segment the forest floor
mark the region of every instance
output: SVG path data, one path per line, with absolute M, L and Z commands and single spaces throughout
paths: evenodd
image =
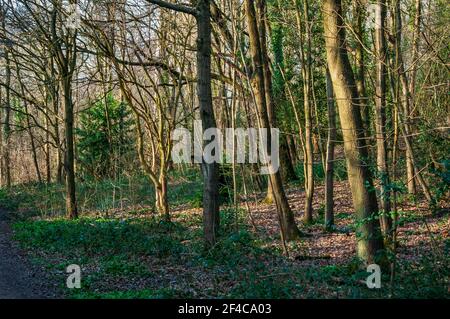
M 41 269 L 29 263 L 23 252 L 18 248 L 16 243 L 12 240 L 12 232 L 8 222 L 8 215 L 6 211 L 0 210 L 0 299 L 33 299 L 54 298 L 58 296 L 55 289 L 50 286 L 48 281 L 44 279 L 45 277 Z
M 91 211 L 78 220 L 72 221 L 53 216 L 28 218 L 14 224 L 15 239 L 27 250 L 34 263 L 45 269 L 52 283 L 59 286 L 65 297 L 72 298 L 369 298 L 450 298 L 450 220 L 448 207 L 432 214 L 423 202 L 403 198 L 399 208 L 398 248 L 397 252 L 395 277 L 392 281 L 390 270 L 382 273 L 382 289 L 368 289 L 365 283 L 368 273 L 355 258 L 355 224 L 349 188 L 347 182 L 337 182 L 335 188 L 336 231 L 328 232 L 323 231 L 323 186 L 316 187 L 314 199 L 315 223 L 304 226 L 301 221 L 304 199 L 304 191 L 294 186 L 288 190 L 289 201 L 302 230 L 312 236 L 288 243 L 289 257 L 283 254 L 274 206 L 261 203 L 261 197 L 249 198 L 248 205 L 243 204 L 237 211 L 227 207 L 221 211 L 222 227 L 219 242 L 209 251 L 203 250 L 201 209 L 191 208 L 188 203 L 171 209 L 172 223 L 163 222 L 150 208 L 139 206 L 135 208 Z M 65 286 L 66 277 L 65 268 L 70 264 L 79 264 L 82 270 L 82 288 L 69 290 Z

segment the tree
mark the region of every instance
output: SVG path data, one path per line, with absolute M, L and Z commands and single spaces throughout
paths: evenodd
M 65 151 L 64 166 L 66 177 L 66 214 L 70 219 L 74 219 L 78 218 L 78 210 L 76 197 L 74 141 L 74 106 L 72 94 L 72 81 L 76 69 L 77 57 L 77 30 L 69 28 L 62 28 L 60 24 L 61 22 L 62 2 L 55 1 L 50 12 L 50 31 L 49 38 L 51 51 L 55 58 L 62 84 L 64 111 L 64 116 L 65 140 L 66 146 Z M 32 11 L 30 7 L 26 4 L 28 10 Z
M 301 15 L 301 11 L 297 3 L 296 13 L 297 21 L 300 34 L 301 44 L 300 42 L 301 63 L 303 79 L 303 99 L 304 103 L 305 131 L 304 173 L 305 179 L 305 191 L 306 195 L 305 206 L 304 221 L 307 223 L 311 223 L 313 218 L 313 205 L 312 207 L 314 188 L 314 155 L 312 133 L 312 105 L 311 101 L 312 95 L 312 55 L 311 34 L 309 18 L 309 7 L 308 0 L 303 0 L 303 16 Z
M 78 160 L 80 168 L 80 173 L 84 173 L 85 177 L 92 177 L 98 180 L 105 178 L 114 178 L 118 169 L 116 162 L 120 161 L 119 165 L 125 161 L 124 156 L 132 148 L 134 143 L 130 139 L 130 134 L 132 122 L 129 118 L 129 112 L 125 103 L 118 101 L 109 93 L 106 98 L 99 100 L 81 113 L 79 129 L 75 129 L 78 137 L 77 147 L 78 151 Z
M 3 116 L 2 121 L 3 127 L 2 131 L 1 160 L 1 184 L 7 187 L 11 187 L 11 174 L 10 151 L 11 127 L 10 128 L 11 108 L 11 94 L 10 90 L 11 82 L 11 72 L 10 49 L 12 43 L 7 36 L 6 21 L 7 7 L 3 5 L 3 0 L 0 10 L 0 17 L 2 21 L 2 30 L 4 41 L 3 47 L 5 62 L 5 98 L 3 107 Z
M 196 19 L 197 25 L 197 93 L 203 132 L 204 131 L 211 128 L 216 128 L 216 121 L 212 105 L 211 84 L 211 11 L 210 9 L 211 1 L 207 0 L 198 0 L 195 9 L 191 7 L 158 0 L 146 0 L 149 2 L 165 8 L 193 15 Z M 203 160 L 202 166 L 203 182 L 203 216 L 205 243 L 207 247 L 211 247 L 215 244 L 217 237 L 220 223 L 219 216 L 219 200 L 218 184 L 219 168 L 217 163 L 207 163 Z M 208 144 L 212 141 L 204 140 L 204 145 Z
M 391 207 L 390 202 L 390 181 L 388 165 L 386 126 L 386 92 L 387 62 L 387 51 L 385 35 L 385 24 L 387 8 L 384 0 L 378 0 L 376 4 L 375 15 L 375 46 L 376 68 L 375 95 L 375 123 L 377 154 L 377 171 L 380 182 L 381 222 L 382 229 L 385 236 L 390 237 L 392 226 L 392 219 L 390 216 Z
M 268 70 L 269 66 L 265 63 L 264 54 L 262 47 L 260 30 L 257 23 L 264 23 L 263 19 L 258 21 L 254 4 L 251 0 L 245 0 L 246 18 L 248 29 L 250 48 L 253 70 L 253 74 L 251 80 L 251 84 L 255 97 L 260 124 L 260 128 L 272 128 L 268 114 L 274 111 L 270 108 L 274 105 L 266 99 L 271 96 L 267 96 L 265 76 L 270 74 Z M 281 175 L 278 170 L 277 172 L 270 174 L 269 178 L 277 210 L 283 240 L 293 240 L 298 238 L 301 234 L 295 223 L 294 217 L 287 200 L 281 179 Z M 267 138 L 267 155 L 272 152 L 270 143 L 271 139 L 270 129 Z M 269 92 L 271 91 L 271 87 L 269 87 Z
M 357 256 L 369 264 L 375 261 L 378 253 L 383 249 L 383 244 L 379 222 L 377 218 L 378 210 L 377 200 L 373 187 L 372 177 L 366 162 L 368 156 L 360 110 L 357 106 L 359 99 L 353 74 L 346 50 L 345 41 L 345 27 L 342 16 L 343 12 L 340 0 L 324 0 L 323 5 L 324 32 L 328 64 L 339 111 L 340 121 L 343 133 L 345 153 L 346 157 L 348 176 L 358 225 L 357 230 Z
M 365 11 L 365 5 L 363 0 L 353 0 L 352 2 L 353 4 L 354 18 L 354 26 L 353 26 L 356 39 L 355 49 L 356 69 L 356 75 L 355 79 L 359 98 L 359 105 L 361 112 L 364 127 L 367 134 L 370 130 L 369 106 L 368 104 L 366 91 L 365 74 L 366 70 L 364 49 L 365 41 L 364 33 L 365 29 L 364 25 Z
M 328 68 L 327 67 L 326 74 L 327 105 L 328 113 L 328 125 L 329 125 L 327 141 L 326 159 L 325 192 L 325 228 L 330 231 L 334 225 L 334 198 L 333 193 L 334 171 L 334 154 L 335 142 L 337 134 L 336 125 L 336 112 L 334 98 L 333 86 Z

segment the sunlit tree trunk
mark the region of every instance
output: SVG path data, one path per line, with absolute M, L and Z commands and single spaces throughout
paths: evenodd
M 311 86 L 312 74 L 311 66 L 312 62 L 311 55 L 311 39 L 309 17 L 309 8 L 308 1 L 306 0 L 303 3 L 303 16 L 301 13 L 301 9 L 297 6 L 296 13 L 297 22 L 301 40 L 300 47 L 302 64 L 304 114 L 305 120 L 305 141 L 304 166 L 305 188 L 305 206 L 304 219 L 305 223 L 311 223 L 313 219 L 313 208 L 314 176 L 313 168 L 314 160 L 313 135 L 312 128 L 312 105 L 311 101 L 312 95 L 312 90 Z
M 325 228 L 329 230 L 334 226 L 334 196 L 333 192 L 334 182 L 334 147 L 337 133 L 336 126 L 336 112 L 334 100 L 334 95 L 331 78 L 327 67 L 326 74 L 327 105 L 328 115 L 328 132 L 326 156 L 325 197 Z
M 341 0 L 324 0 L 323 5 L 324 32 L 326 43 L 327 59 L 339 111 L 340 120 L 343 134 L 348 176 L 358 225 L 357 230 L 357 256 L 368 263 L 374 262 L 378 253 L 383 249 L 383 242 L 379 222 L 377 218 L 378 210 L 376 195 L 373 189 L 372 177 L 366 163 L 368 156 L 360 110 L 357 106 L 359 99 L 353 74 L 346 50 L 345 41 L 345 27 L 342 16 Z
M 272 74 L 270 67 L 270 63 L 267 50 L 267 42 L 266 38 L 267 34 L 266 26 L 268 17 L 267 12 L 267 7 L 265 1 L 259 1 L 258 4 L 259 9 L 260 21 L 265 21 L 265 23 L 260 23 L 260 36 L 265 68 L 265 86 L 266 102 L 273 104 L 267 108 L 274 111 L 268 114 L 272 127 L 280 127 L 279 113 L 283 111 L 281 107 L 282 99 L 284 95 L 284 82 L 282 78 L 278 78 L 280 83 L 276 83 L 279 87 L 278 97 L 273 91 Z M 284 133 L 280 137 L 280 167 L 282 175 L 282 179 L 285 183 L 296 178 L 294 167 L 289 152 L 287 137 Z M 281 73 L 280 69 L 283 65 L 283 41 L 282 36 L 283 30 L 281 26 L 277 24 L 276 28 L 272 30 L 271 36 L 272 40 L 272 46 L 274 53 L 274 74 Z M 268 203 L 273 203 L 273 192 L 271 188 L 271 183 L 268 183 L 268 190 L 265 202 Z M 274 81 L 278 81 L 276 77 Z
M 245 0 L 246 17 L 250 42 L 250 49 L 254 73 L 251 80 L 252 88 L 255 96 L 260 123 L 260 128 L 271 128 L 268 112 L 268 108 L 273 104 L 266 102 L 264 74 L 265 75 L 264 69 L 268 65 L 264 65 L 263 53 L 261 46 L 258 22 L 254 5 L 252 0 Z M 295 223 L 294 217 L 289 205 L 284 189 L 281 178 L 281 173 L 278 171 L 269 175 L 269 181 L 271 185 L 279 219 L 283 240 L 294 240 L 300 236 L 300 232 Z M 267 140 L 267 151 L 269 155 L 272 152 L 270 143 L 271 139 L 271 133 L 268 129 Z M 261 21 L 259 23 L 265 23 Z
M 76 43 L 77 31 L 73 30 L 67 29 L 63 40 L 62 35 L 58 34 L 57 27 L 57 23 L 61 3 L 56 3 L 51 14 L 51 25 L 52 49 L 55 55 L 61 80 L 63 97 L 64 111 L 65 146 L 64 163 L 66 198 L 66 213 L 69 219 L 73 219 L 78 218 L 78 211 L 76 197 L 75 170 L 74 139 L 74 106 L 72 94 L 72 82 L 74 73 L 76 66 L 77 56 Z
M 388 165 L 387 143 L 386 130 L 386 103 L 387 53 L 385 34 L 385 30 L 386 12 L 387 12 L 385 0 L 378 0 L 375 9 L 375 46 L 376 68 L 375 91 L 375 123 L 377 154 L 377 171 L 380 184 L 380 191 L 381 215 L 380 219 L 383 232 L 386 238 L 390 237 L 392 225 L 392 220 L 390 216 L 391 204 L 389 187 L 390 181 Z

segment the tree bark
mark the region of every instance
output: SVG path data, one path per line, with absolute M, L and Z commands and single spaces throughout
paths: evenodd
M 71 81 L 71 76 L 63 73 L 64 78 L 63 82 L 64 98 L 64 112 L 66 149 L 64 163 L 66 178 L 66 213 L 70 219 L 74 219 L 78 218 L 78 212 L 76 198 L 75 172 L 74 161 L 74 138 L 73 134 L 74 122 L 74 116 Z
M 211 81 L 211 41 L 210 0 L 199 0 L 197 3 L 197 13 L 196 17 L 197 25 L 197 76 L 198 80 L 197 87 L 197 92 L 203 129 L 216 128 L 216 122 L 212 104 Z M 220 220 L 219 219 L 218 167 L 218 163 L 206 163 L 204 160 L 202 164 L 203 182 L 203 216 L 205 241 L 207 247 L 211 247 L 216 243 Z M 210 143 L 210 141 L 204 141 L 204 145 Z
M 327 104 L 328 114 L 328 122 L 329 128 L 328 132 L 326 156 L 326 171 L 325 200 L 326 201 L 325 208 L 325 229 L 330 230 L 334 225 L 334 196 L 333 192 L 334 174 L 334 147 L 337 133 L 336 126 L 336 112 L 334 100 L 334 95 L 331 78 L 327 67 L 326 74 Z
M 2 141 L 2 174 L 1 178 L 2 180 L 2 184 L 8 188 L 11 186 L 11 175 L 10 152 L 10 145 L 11 129 L 10 125 L 11 109 L 11 96 L 10 92 L 11 78 L 11 71 L 10 50 L 8 46 L 8 41 L 5 41 L 4 49 L 5 67 L 5 99 L 3 120 Z M 4 15 L 6 15 L 6 8 L 1 8 L 2 22 L 2 27 L 5 38 L 7 38 L 6 25 Z
M 51 20 L 51 27 L 52 47 L 57 63 L 59 69 L 59 73 L 61 77 L 64 107 L 64 117 L 65 139 L 66 149 L 65 147 L 64 162 L 66 196 L 66 214 L 70 219 L 74 219 L 78 218 L 78 211 L 76 198 L 75 167 L 74 163 L 75 159 L 74 150 L 74 107 L 72 95 L 72 84 L 73 76 L 76 66 L 77 56 L 76 43 L 77 31 L 67 30 L 65 36 L 63 37 L 57 33 L 57 21 L 60 8 L 56 7 L 61 3 L 56 3 L 52 11 Z
M 392 218 L 390 217 L 391 205 L 389 186 L 390 182 L 388 163 L 386 127 L 386 99 L 387 53 L 385 33 L 386 9 L 386 0 L 378 0 L 375 9 L 375 46 L 376 68 L 375 91 L 375 124 L 377 152 L 377 171 L 380 184 L 380 191 L 381 215 L 380 220 L 383 233 L 386 239 L 389 240 L 392 228 Z
M 313 170 L 314 158 L 313 135 L 312 128 L 312 111 L 311 98 L 312 94 L 311 89 L 311 43 L 308 7 L 308 1 L 303 1 L 303 18 L 299 7 L 296 8 L 296 18 L 301 41 L 300 47 L 303 82 L 303 94 L 304 110 L 305 124 L 304 159 L 303 157 L 304 164 L 305 206 L 305 210 L 303 219 L 305 223 L 311 223 L 313 218 L 313 208 L 312 204 L 313 200 L 314 184 L 314 174 Z
M 312 73 L 311 66 L 312 62 L 311 55 L 311 41 L 309 17 L 309 4 L 307 0 L 303 2 L 303 18 L 301 14 L 301 9 L 297 6 L 296 13 L 297 22 L 300 35 L 301 42 L 300 44 L 302 65 L 303 87 L 304 114 L 305 118 L 305 141 L 304 164 L 305 192 L 305 210 L 303 219 L 305 223 L 311 223 L 313 219 L 313 209 L 314 175 L 313 169 L 314 161 L 314 154 L 312 124 L 312 106 L 311 101 L 312 91 L 311 87 Z
M 374 263 L 379 252 L 383 250 L 383 242 L 379 222 L 377 218 L 378 210 L 376 195 L 373 190 L 372 176 L 365 162 L 368 156 L 360 110 L 357 106 L 359 99 L 353 74 L 346 50 L 345 39 L 345 26 L 342 18 L 343 14 L 340 0 L 324 0 L 323 5 L 324 32 L 326 43 L 327 59 L 338 107 L 344 141 L 344 147 L 346 158 L 348 175 L 357 222 L 357 256 L 367 263 Z
M 356 76 L 356 84 L 359 97 L 359 105 L 361 112 L 362 119 L 363 123 L 367 136 L 369 136 L 370 126 L 370 114 L 368 105 L 367 100 L 365 80 L 365 58 L 363 44 L 364 46 L 364 28 L 365 14 L 364 5 L 361 0 L 354 0 L 354 8 L 356 23 L 354 27 L 354 31 L 356 36 L 356 45 L 355 49 L 356 69 L 357 69 Z
M 257 17 L 253 1 L 246 0 L 245 3 L 246 16 L 250 41 L 250 47 L 251 55 L 254 71 L 251 81 L 252 88 L 255 95 L 260 124 L 260 128 L 267 128 L 271 128 L 270 122 L 268 114 L 269 112 L 268 107 L 272 105 L 266 101 L 264 74 L 265 75 L 264 69 L 269 66 L 264 65 L 263 53 L 261 46 Z M 282 183 L 280 171 L 269 175 L 269 181 L 271 185 L 279 219 L 283 240 L 293 240 L 299 237 L 301 234 L 295 223 L 294 217 L 288 203 Z M 270 154 L 272 150 L 270 145 L 271 137 L 271 133 L 269 129 L 267 136 L 267 153 Z

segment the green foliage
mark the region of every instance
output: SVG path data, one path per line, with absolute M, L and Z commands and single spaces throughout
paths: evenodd
M 16 196 L 13 201 L 12 199 L 11 201 L 10 192 L 8 189 L 4 188 L 0 188 L 0 208 L 10 211 L 15 211 L 18 207 L 20 203 L 20 201 L 19 201 Z
M 209 268 L 220 265 L 224 266 L 233 267 L 247 263 L 249 258 L 253 258 L 262 251 L 251 244 L 253 239 L 250 233 L 244 230 L 239 230 L 237 232 L 221 237 L 216 245 L 210 250 L 203 254 L 200 254 L 197 261 L 202 265 Z M 245 258 L 242 258 L 244 254 Z
M 17 98 L 11 98 L 12 108 L 16 111 L 12 112 L 14 125 L 18 126 L 19 127 L 26 127 L 26 117 L 27 111 L 26 113 L 25 105 Z
M 32 248 L 40 247 L 51 252 L 75 256 L 79 254 L 91 255 L 95 254 L 104 256 L 128 254 L 130 252 L 141 255 L 167 256 L 180 253 L 182 248 L 177 240 L 176 233 L 171 231 L 182 226 L 175 224 L 160 224 L 156 219 L 140 219 L 123 221 L 119 220 L 84 218 L 77 220 L 66 220 L 62 219 L 50 221 L 20 222 L 14 224 L 15 236 L 25 247 Z
M 320 266 L 303 264 L 286 258 L 276 249 L 264 247 L 270 242 L 261 242 L 248 228 L 244 212 L 229 209 L 220 212 L 224 227 L 217 244 L 210 250 L 203 250 L 201 219 L 196 215 L 186 214 L 182 216 L 183 224 L 161 223 L 154 219 L 82 219 L 78 221 L 67 221 L 63 220 L 19 222 L 14 225 L 16 237 L 24 247 L 39 252 L 38 256 L 60 256 L 54 261 L 50 258 L 43 259 L 47 269 L 64 275 L 64 268 L 70 263 L 82 264 L 85 269 L 96 269 L 85 272 L 82 283 L 82 289 L 67 291 L 69 298 L 188 298 L 202 294 L 210 297 L 239 298 L 322 298 L 332 296 L 343 298 L 380 298 L 392 296 L 400 298 L 440 298 L 449 296 L 445 280 L 449 275 L 449 253 L 440 257 L 433 253 L 418 260 L 398 260 L 394 288 L 390 284 L 390 273 L 382 272 L 382 289 L 368 289 L 365 284 L 368 274 L 358 259 L 344 263 Z M 174 288 L 162 283 L 156 288 L 152 285 L 143 290 L 123 288 L 120 283 L 153 279 L 159 283 L 153 271 L 162 271 L 166 266 L 181 263 L 188 273 L 198 271 L 214 281 L 214 287 L 190 287 L 191 277 L 172 277 L 176 280 L 186 280 L 185 289 Z M 447 253 L 450 248 L 450 240 L 444 240 L 444 248 Z M 104 283 L 118 281 L 118 286 Z M 171 272 L 169 276 L 179 276 Z
M 435 196 L 437 201 L 439 201 L 446 198 L 450 189 L 450 160 L 446 160 L 441 163 L 442 167 L 440 168 L 435 168 L 431 170 L 435 178 L 433 183 L 431 187 Z
M 102 271 L 106 274 L 114 276 L 120 275 L 131 276 L 143 276 L 151 274 L 148 268 L 141 262 L 136 258 L 129 258 L 131 256 L 123 255 L 106 256 L 101 263 L 103 267 Z
M 75 290 L 72 295 L 72 298 L 77 299 L 158 299 L 189 298 L 189 295 L 183 292 L 168 288 L 163 288 L 161 289 L 152 290 L 148 289 L 141 290 L 121 291 L 117 291 L 101 293 L 96 292 L 84 291 L 79 291 Z
M 113 96 L 109 94 L 105 99 L 100 100 L 81 113 L 80 118 L 80 128 L 76 130 L 78 137 L 77 149 L 78 161 L 82 172 L 85 177 L 93 177 L 97 179 L 114 176 L 114 171 L 117 165 L 123 165 L 125 161 L 124 156 L 132 150 L 133 145 L 130 133 L 132 122 L 129 118 L 130 113 L 127 108 L 126 104 L 115 100 Z
M 282 274 L 278 276 L 271 276 L 270 271 L 265 274 L 250 272 L 245 280 L 239 283 L 233 288 L 228 297 L 233 298 L 267 299 L 285 299 L 294 298 L 303 292 L 305 286 L 300 283 L 297 276 L 298 274 L 293 273 Z

